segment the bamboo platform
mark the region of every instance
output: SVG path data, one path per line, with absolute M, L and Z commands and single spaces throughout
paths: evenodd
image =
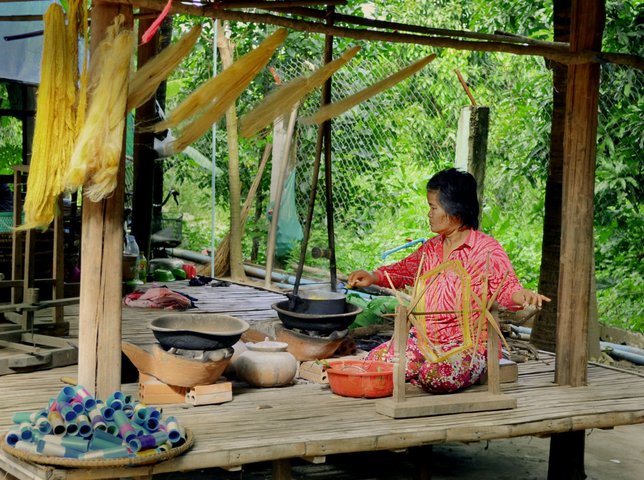
M 171 405 L 163 407 L 164 415 L 174 415 L 196 435 L 194 447 L 182 456 L 152 466 L 114 469 L 66 469 L 45 467 L 27 463 L 0 452 L 0 468 L 20 479 L 63 479 L 136 477 L 168 472 L 178 472 L 215 467 L 234 468 L 245 464 L 302 457 L 321 462 L 325 456 L 342 453 L 403 449 L 416 446 L 452 442 L 465 442 L 535 435 L 644 423 L 644 376 L 592 364 L 588 368 L 588 386 L 578 388 L 562 387 L 554 384 L 554 357 L 545 353 L 540 360 L 519 364 L 519 382 L 502 385 L 502 392 L 517 398 L 518 407 L 514 410 L 458 414 L 406 419 L 392 419 L 376 412 L 377 400 L 346 398 L 333 395 L 326 385 L 303 383 L 281 388 L 249 389 L 240 384 L 233 386 L 233 401 L 219 405 L 201 406 Z M 55 369 L 0 377 L 0 431 L 6 431 L 15 412 L 41 408 L 62 386 L 60 377 L 76 377 L 76 365 Z M 275 318 L 270 306 L 280 295 L 234 284 L 230 287 L 193 289 L 187 292 L 200 299 L 197 303 L 200 307 L 233 314 L 252 322 Z M 125 307 L 123 317 L 123 338 L 139 342 L 148 341 L 147 320 L 160 313 Z M 123 385 L 124 392 L 136 394 L 137 385 Z M 65 307 L 74 328 L 72 307 Z

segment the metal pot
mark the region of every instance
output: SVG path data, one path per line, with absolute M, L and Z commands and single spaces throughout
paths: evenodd
M 341 314 L 346 312 L 347 303 L 345 295 L 341 293 L 322 290 L 315 290 L 302 292 L 298 295 L 286 294 L 289 299 L 289 310 L 296 313 L 315 314 L 321 314 L 325 315 L 332 314 Z
M 277 302 L 271 306 L 278 314 L 278 316 L 286 328 L 324 332 L 330 332 L 343 330 L 353 323 L 357 315 L 362 312 L 362 308 L 349 303 L 345 305 L 346 311 L 342 313 L 328 314 L 314 314 L 297 312 L 289 310 L 289 301 Z

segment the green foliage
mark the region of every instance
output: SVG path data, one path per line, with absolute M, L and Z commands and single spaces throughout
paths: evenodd
M 616 65 L 602 65 L 600 93 L 595 194 L 595 237 L 597 296 L 599 315 L 603 322 L 620 327 L 644 332 L 644 314 L 642 296 L 644 289 L 644 248 L 641 243 L 644 233 L 644 213 L 641 208 L 644 195 L 644 165 L 641 152 L 644 145 L 644 102 L 642 91 L 644 84 L 644 73 L 638 70 Z M 638 12 L 638 2 L 614 1 L 606 4 L 607 18 L 602 48 L 607 51 L 642 55 L 644 51 L 644 39 L 640 4 Z
M 384 322 L 384 315 L 394 313 L 398 302 L 396 298 L 392 296 L 381 296 L 368 300 L 355 293 L 349 293 L 346 298 L 348 303 L 358 306 L 364 310 L 357 315 L 355 320 L 350 326 L 350 328 L 363 327 L 375 324 L 380 324 Z
M 12 174 L 11 166 L 20 164 L 22 161 L 22 129 L 21 122 L 14 117 L 2 116 L 0 119 L 0 174 Z M 11 108 L 8 92 L 5 84 L 0 83 L 0 108 Z

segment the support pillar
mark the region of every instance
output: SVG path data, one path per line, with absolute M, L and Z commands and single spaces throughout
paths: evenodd
M 120 163 L 116 190 L 108 199 L 95 203 L 85 197 L 83 201 L 82 224 L 80 304 L 79 309 L 79 358 L 78 381 L 97 397 L 104 398 L 121 387 L 121 315 L 124 187 L 124 151 Z M 125 25 L 132 26 L 133 17 L 131 6 L 93 1 L 91 13 L 92 34 L 90 51 L 94 52 L 116 15 L 123 13 L 126 18 Z
M 561 259 L 559 279 L 559 306 L 557 322 L 556 359 L 555 380 L 559 385 L 584 386 L 587 378 L 587 343 L 590 308 L 591 276 L 593 272 L 593 208 L 600 69 L 600 64 L 577 64 L 568 67 L 564 141 Z M 585 0 L 571 0 L 571 15 L 570 51 L 575 52 L 600 48 L 605 18 L 605 1 Z M 548 479 L 585 479 L 584 464 L 584 439 L 585 431 L 581 430 L 552 435 Z

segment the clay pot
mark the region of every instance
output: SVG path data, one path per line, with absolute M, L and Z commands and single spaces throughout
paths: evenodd
M 267 339 L 261 342 L 246 344 L 247 350 L 243 352 L 235 362 L 236 372 L 239 378 L 254 386 L 261 387 L 277 387 L 291 384 L 296 374 L 298 364 L 294 356 L 287 351 L 288 343 L 271 341 Z

